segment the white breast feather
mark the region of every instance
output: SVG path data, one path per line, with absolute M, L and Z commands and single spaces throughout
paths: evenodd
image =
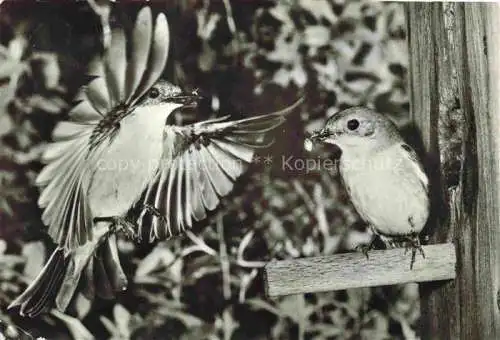
M 389 235 L 404 235 L 414 232 L 420 232 L 425 224 L 428 217 L 429 203 L 426 189 L 423 184 L 427 181 L 426 175 L 405 156 L 394 149 L 390 148 L 384 151 L 374 154 L 370 154 L 363 158 L 358 157 L 351 159 L 343 157 L 340 164 L 340 171 L 347 189 L 351 197 L 352 202 L 358 212 L 365 221 L 372 225 L 377 232 Z
M 93 216 L 121 216 L 137 201 L 148 183 L 155 174 L 161 159 L 163 148 L 163 132 L 167 116 L 173 111 L 174 104 L 164 104 L 151 107 L 138 107 L 133 114 L 124 118 L 121 122 L 119 131 L 97 163 L 97 167 L 93 176 L 89 194 Z

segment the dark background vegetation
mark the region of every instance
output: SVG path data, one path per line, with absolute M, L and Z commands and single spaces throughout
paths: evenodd
M 0 8 L 0 338 L 86 339 L 385 339 L 416 338 L 415 327 L 419 317 L 418 295 L 416 285 L 396 286 L 284 297 L 271 300 L 264 297 L 261 270 L 266 261 L 349 251 L 370 237 L 349 202 L 339 182 L 335 169 L 319 167 L 310 170 L 299 166 L 292 169 L 283 166 L 283 159 L 301 160 L 331 157 L 331 150 L 318 148 L 309 154 L 303 148 L 304 134 L 322 126 L 326 118 L 341 109 L 355 105 L 367 105 L 389 115 L 401 126 L 408 120 L 406 25 L 402 5 L 364 1 L 299 0 L 261 1 L 155 1 L 148 3 L 155 11 L 166 11 L 173 37 L 172 50 L 164 76 L 187 88 L 199 88 L 205 99 L 196 112 L 178 113 L 170 123 L 180 124 L 230 113 L 236 118 L 274 111 L 290 104 L 303 92 L 307 99 L 303 109 L 291 116 L 284 130 L 279 132 L 272 148 L 262 151 L 238 183 L 234 191 L 210 217 L 194 228 L 192 237 L 181 237 L 155 244 L 136 245 L 126 239 L 120 240 L 122 262 L 130 280 L 129 289 L 112 301 L 94 301 L 91 305 L 78 296 L 66 314 L 54 312 L 36 320 L 24 319 L 5 309 L 38 272 L 53 244 L 45 234 L 36 203 L 38 192 L 33 183 L 41 167 L 39 157 L 55 123 L 64 118 L 76 90 L 85 83 L 85 67 L 90 58 L 103 51 L 107 38 L 102 27 L 120 25 L 130 28 L 143 1 L 111 2 L 103 0 L 76 1 L 6 1 Z

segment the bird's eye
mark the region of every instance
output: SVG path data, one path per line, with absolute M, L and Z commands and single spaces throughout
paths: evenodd
M 155 99 L 153 98 L 157 98 L 160 94 L 159 90 L 156 88 L 152 88 L 149 92 L 149 97 Z
M 356 119 L 352 119 L 347 122 L 347 128 L 352 131 L 356 130 L 359 126 L 359 121 Z

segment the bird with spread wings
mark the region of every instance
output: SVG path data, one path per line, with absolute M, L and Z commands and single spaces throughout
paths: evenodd
M 39 206 L 44 209 L 42 219 L 57 246 L 38 276 L 8 308 L 19 307 L 21 315 L 33 317 L 53 307 L 65 311 L 80 284 L 83 294 L 91 299 L 96 295 L 104 298 L 112 298 L 116 292 L 127 289 L 127 279 L 119 261 L 117 245 L 117 231 L 122 230 L 136 239 L 152 241 L 165 239 L 182 232 L 207 216 L 207 212 L 215 209 L 223 196 L 230 192 L 236 180 L 246 169 L 256 150 L 269 145 L 268 133 L 284 122 L 286 114 L 298 107 L 302 99 L 281 111 L 245 119 L 232 121 L 227 116 L 183 126 L 166 125 L 167 118 L 175 109 L 195 105 L 199 97 L 197 93 L 184 93 L 179 87 L 160 79 L 168 57 L 170 36 L 167 20 L 164 14 L 158 14 L 154 20 L 149 6 L 139 11 L 129 40 L 121 27 L 112 31 L 111 43 L 104 56 L 98 57 L 89 64 L 89 74 L 93 78 L 80 92 L 67 120 L 59 123 L 53 133 L 53 141 L 42 156 L 46 165 L 37 178 L 37 184 L 40 188 Z M 138 206 L 141 211 L 138 220 L 127 220 L 127 211 Z

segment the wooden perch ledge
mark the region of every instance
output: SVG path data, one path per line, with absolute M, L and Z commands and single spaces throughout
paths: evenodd
M 267 264 L 264 271 L 266 291 L 267 295 L 271 297 L 294 294 L 340 290 L 344 289 L 399 284 L 413 282 L 421 282 L 454 279 L 456 275 L 456 259 L 455 248 L 452 243 L 439 244 L 423 246 L 425 254 L 425 260 L 418 252 L 412 270 L 410 270 L 411 250 L 405 254 L 405 248 L 399 248 L 387 250 L 373 250 L 369 252 L 369 260 L 364 254 L 356 252 L 334 255 L 278 261 L 274 261 Z

